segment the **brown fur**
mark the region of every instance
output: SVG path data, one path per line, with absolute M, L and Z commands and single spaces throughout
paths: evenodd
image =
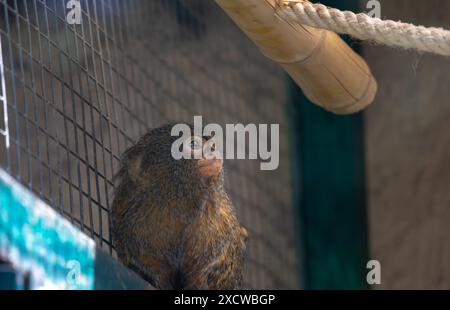
M 236 289 L 241 287 L 245 247 L 246 231 L 237 221 L 232 204 L 223 187 L 223 173 L 217 177 L 204 178 L 198 172 L 196 160 L 185 160 L 175 161 L 171 155 L 171 146 L 176 137 L 170 137 L 171 124 L 151 131 L 124 154 L 121 169 L 116 176 L 118 183 L 112 208 L 113 240 L 120 260 L 138 273 L 156 287 L 162 289 Z

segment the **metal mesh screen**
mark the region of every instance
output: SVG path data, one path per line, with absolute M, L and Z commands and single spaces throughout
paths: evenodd
M 196 0 L 103 0 L 81 1 L 82 25 L 69 25 L 66 21 L 66 0 L 0 0 L 0 26 L 4 72 L 4 82 L 0 107 L 0 165 L 94 239 L 100 246 L 114 255 L 114 246 L 110 243 L 109 212 L 113 189 L 112 177 L 117 170 L 121 153 L 149 129 L 171 121 L 192 122 L 194 115 L 203 115 L 205 122 L 230 123 L 280 124 L 280 168 L 271 172 L 260 171 L 259 162 L 244 160 L 226 161 L 226 185 L 241 221 L 250 230 L 249 252 L 245 277 L 246 287 L 264 289 L 296 288 L 297 282 L 287 120 L 285 113 L 286 92 L 284 75 L 278 68 L 267 61 L 212 1 Z

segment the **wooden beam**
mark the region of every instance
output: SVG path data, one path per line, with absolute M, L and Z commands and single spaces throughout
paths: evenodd
M 257 46 L 266 57 L 280 64 L 299 86 L 311 101 L 327 110 L 337 114 L 349 114 L 357 112 L 365 108 L 373 102 L 377 89 L 377 84 L 369 68 L 363 59 L 358 55 L 336 34 L 325 30 L 289 23 L 276 16 L 275 12 L 277 5 L 282 5 L 283 1 L 271 0 L 214 0 Z

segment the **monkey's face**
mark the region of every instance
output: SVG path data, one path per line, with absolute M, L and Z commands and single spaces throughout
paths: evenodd
M 215 141 L 209 137 L 204 137 L 192 136 L 184 145 L 183 152 L 187 157 L 191 158 L 196 161 L 194 168 L 198 170 L 200 176 L 206 178 L 213 178 L 221 174 L 223 167 L 223 162 L 222 155 L 216 147 Z

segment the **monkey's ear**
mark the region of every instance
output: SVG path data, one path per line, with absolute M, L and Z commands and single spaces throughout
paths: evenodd
M 141 178 L 142 168 L 142 160 L 143 156 L 142 155 L 138 155 L 127 160 L 127 171 L 129 176 L 131 180 L 136 181 L 137 181 Z

